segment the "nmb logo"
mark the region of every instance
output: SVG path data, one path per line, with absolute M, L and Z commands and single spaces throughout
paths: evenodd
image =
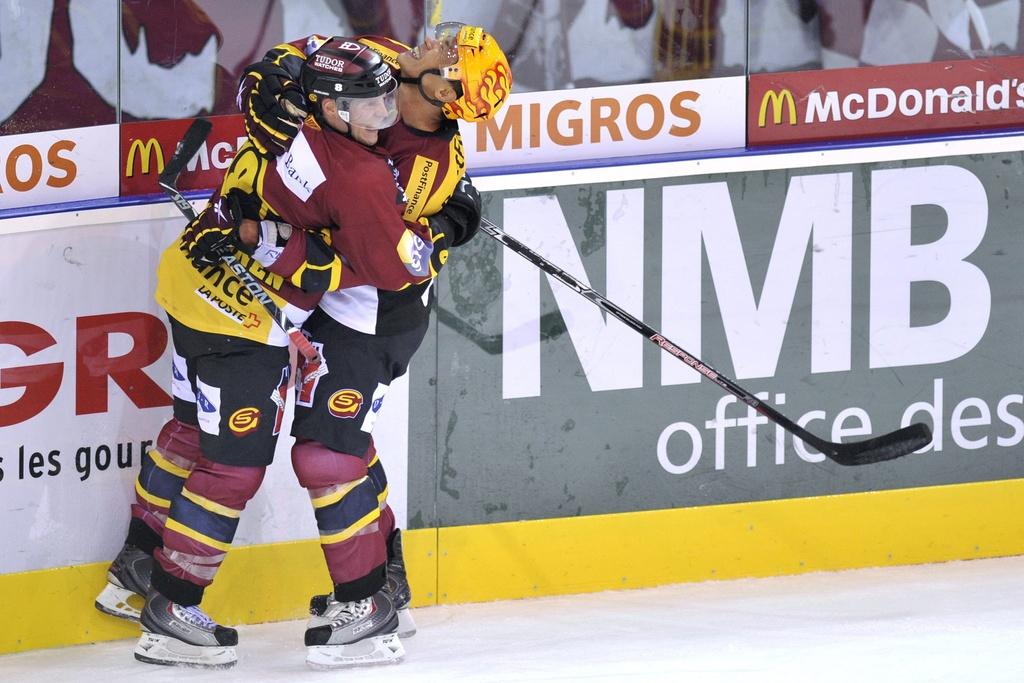
M 788 121 L 791 126 L 797 124 L 797 113 L 795 101 L 791 90 L 784 88 L 780 90 L 767 89 L 761 100 L 758 117 L 758 127 L 762 128 L 766 126 L 767 114 L 770 106 L 772 115 L 772 124 L 777 125 L 782 124 L 784 111 L 788 111 Z
M 869 369 L 950 362 L 970 352 L 986 334 L 992 305 L 991 287 L 983 270 L 969 260 L 987 232 L 989 199 L 979 177 L 955 164 L 921 167 L 848 172 L 798 174 L 785 181 L 787 171 L 774 173 L 774 193 L 785 195 L 781 213 L 740 229 L 740 217 L 761 216 L 750 209 L 764 198 L 733 194 L 725 180 L 606 190 L 603 207 L 606 254 L 602 280 L 592 284 L 557 195 L 504 198 L 503 219 L 507 232 L 638 318 L 657 320 L 659 332 L 700 359 L 706 306 L 713 297 L 728 349 L 728 363 L 719 348 L 715 358 L 738 379 L 775 377 L 788 329 L 806 336 L 809 373 L 849 372 L 866 362 Z M 591 391 L 634 389 L 644 387 L 644 337 L 548 275 L 552 295 Z M 502 256 L 502 398 L 541 396 L 541 272 L 529 262 L 507 249 Z M 933 206 L 945 212 L 943 236 L 924 244 L 912 239 L 912 215 L 916 206 Z M 911 289 L 928 282 L 945 289 L 945 299 L 935 304 L 927 325 L 916 321 L 922 310 L 912 308 Z M 699 382 L 702 376 L 669 354 L 662 353 L 660 370 L 662 386 Z M 855 234 L 865 231 L 854 219 L 865 210 L 855 189 L 865 182 L 869 190 L 868 253 L 854 251 Z M 775 231 L 774 245 L 751 252 L 745 241 L 766 230 Z M 661 274 L 654 293 L 646 293 L 648 268 Z M 644 238 L 649 231 L 659 236 L 659 246 L 645 251 Z M 854 319 L 855 302 L 868 313 L 863 324 Z M 857 258 L 867 262 L 854 270 Z

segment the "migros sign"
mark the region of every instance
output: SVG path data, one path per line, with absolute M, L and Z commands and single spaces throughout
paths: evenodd
M 661 82 L 616 86 L 516 93 L 494 119 L 462 127 L 470 167 L 612 158 L 625 156 L 739 147 L 744 144 L 746 124 L 745 80 L 742 76 L 691 81 Z
M 668 153 L 675 154 L 742 146 L 746 139 L 746 79 L 741 76 L 687 80 L 514 93 L 495 118 L 485 122 L 461 125 L 469 168 L 509 166 L 609 159 Z
M 510 104 L 503 115 L 477 127 L 476 142 L 477 151 L 537 148 L 547 143 L 563 147 L 573 147 L 597 143 L 620 142 L 628 138 L 640 141 L 649 140 L 663 134 L 678 138 L 691 136 L 700 130 L 701 116 L 693 106 L 700 96 L 698 92 L 686 90 L 675 93 L 666 101 L 654 94 L 640 94 L 632 98 L 596 97 L 586 100 L 569 98 L 547 103 Z

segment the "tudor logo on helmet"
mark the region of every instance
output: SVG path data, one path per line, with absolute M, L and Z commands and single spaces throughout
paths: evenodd
M 321 69 L 337 71 L 339 73 L 344 73 L 345 61 L 343 60 L 318 53 L 314 57 L 316 67 Z
M 334 36 L 322 45 L 303 66 L 300 75 L 302 87 L 311 103 L 318 104 L 327 99 L 333 99 L 337 105 L 337 113 L 342 120 L 351 125 L 373 130 L 377 130 L 389 127 L 398 121 L 396 94 L 398 84 L 386 62 L 375 52 L 360 44 Z

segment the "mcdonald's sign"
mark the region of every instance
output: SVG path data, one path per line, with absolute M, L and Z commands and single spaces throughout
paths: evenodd
M 156 174 L 163 173 L 165 163 L 161 143 L 155 138 L 151 137 L 145 140 L 138 138 L 132 140 L 127 153 L 123 177 L 130 178 L 134 175 L 136 156 L 139 155 L 139 171 L 141 175 L 149 175 L 152 162 L 155 153 L 156 164 Z
M 181 137 L 193 119 L 172 119 L 171 120 L 128 122 L 120 125 L 120 188 L 122 196 L 160 193 L 157 179 Z M 218 185 L 237 148 L 245 139 L 244 124 L 241 115 L 210 116 L 213 127 L 207 140 L 193 159 L 189 162 L 179 178 L 178 187 L 182 190 L 209 189 Z
M 797 113 L 795 101 L 791 89 L 783 88 L 778 91 L 774 89 L 767 89 L 761 99 L 758 117 L 758 127 L 763 129 L 766 125 L 766 120 L 769 106 L 771 107 L 772 117 L 772 124 L 777 125 L 781 124 L 784 110 L 788 110 L 789 126 L 797 125 Z
M 1020 129 L 1024 121 L 1024 55 L 912 64 L 753 74 L 748 77 L 747 119 L 747 142 L 749 146 L 791 144 L 931 135 L 987 130 Z

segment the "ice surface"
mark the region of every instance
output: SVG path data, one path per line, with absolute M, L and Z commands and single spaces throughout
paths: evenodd
M 402 664 L 328 673 L 309 671 L 304 664 L 303 621 L 240 627 L 239 665 L 227 672 L 155 667 L 133 661 L 133 640 L 0 656 L 0 682 L 87 681 L 193 682 L 266 681 L 443 681 L 589 681 L 740 681 L 898 683 L 945 681 L 961 683 L 1024 682 L 1024 557 L 952 563 L 670 586 L 653 589 L 415 609 L 420 633 L 406 640 L 407 658 Z

